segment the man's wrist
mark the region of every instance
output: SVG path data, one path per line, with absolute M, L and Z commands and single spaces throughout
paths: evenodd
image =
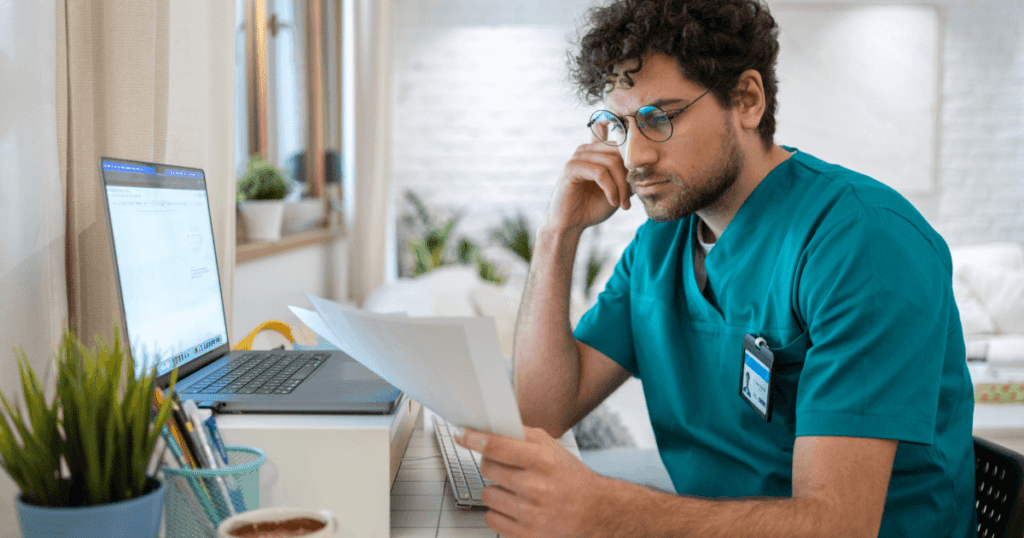
M 584 228 L 568 227 L 560 226 L 553 223 L 542 223 L 538 229 L 536 235 L 535 251 L 540 251 L 545 250 L 557 252 L 566 250 L 570 250 L 574 253 L 580 241 Z

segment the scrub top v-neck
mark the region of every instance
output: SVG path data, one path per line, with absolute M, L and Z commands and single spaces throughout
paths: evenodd
M 792 493 L 792 450 L 797 436 L 829 435 L 899 439 L 881 535 L 964 536 L 973 519 L 973 447 L 971 435 L 973 400 L 958 313 L 952 297 L 950 256 L 945 242 L 904 198 L 874 180 L 789 148 L 794 154 L 761 180 L 704 259 L 709 293 L 701 293 L 694 272 L 694 248 L 699 249 L 697 215 L 669 223 L 645 222 L 623 255 L 597 303 L 580 321 L 574 334 L 642 380 L 660 454 L 679 493 L 709 497 L 788 496 Z M 772 420 L 767 422 L 739 396 L 743 336 L 747 333 L 764 338 L 775 357 Z

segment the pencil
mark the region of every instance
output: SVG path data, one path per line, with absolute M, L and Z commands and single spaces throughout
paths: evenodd
M 174 410 L 172 405 L 172 419 L 167 421 L 167 425 L 173 438 L 181 450 L 183 456 L 188 467 L 195 468 L 199 467 L 196 460 L 189 451 L 189 447 L 186 443 L 183 433 L 180 428 L 178 419 L 174 414 Z M 154 391 L 154 405 L 158 410 L 163 404 L 165 397 L 161 389 L 157 388 Z

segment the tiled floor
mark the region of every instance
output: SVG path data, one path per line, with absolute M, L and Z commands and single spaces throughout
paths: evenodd
M 447 482 L 443 461 L 438 450 L 429 415 L 429 410 L 425 410 L 424 422 L 414 431 L 391 492 L 391 538 L 501 538 L 484 523 L 485 509 L 458 507 Z M 570 432 L 559 441 L 577 456 L 578 450 Z

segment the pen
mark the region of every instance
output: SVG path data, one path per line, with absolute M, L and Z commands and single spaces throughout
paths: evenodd
M 225 444 L 216 423 L 215 417 L 211 415 L 204 422 L 207 429 L 208 437 L 215 450 L 215 454 L 219 456 L 226 466 L 230 465 L 229 458 Z M 246 510 L 244 501 L 244 497 L 233 475 L 226 475 L 224 477 L 231 499 L 237 511 L 242 513 Z
M 211 442 L 217 453 L 225 465 L 229 465 L 229 458 L 227 453 L 226 446 L 221 435 L 215 419 L 212 415 L 204 421 Z
M 173 457 L 171 460 L 179 467 L 188 467 L 188 464 L 182 452 L 180 447 L 174 438 L 166 423 L 162 430 L 162 436 L 166 442 L 167 446 Z
M 200 448 L 208 462 L 211 469 L 218 469 L 220 466 L 206 437 L 203 426 L 198 413 L 198 409 L 193 400 L 186 400 L 180 404 L 186 416 L 189 420 L 195 431 L 199 442 Z M 223 504 L 231 516 L 237 513 L 233 505 L 232 499 L 225 482 L 224 477 L 218 476 L 213 478 L 222 496 Z

